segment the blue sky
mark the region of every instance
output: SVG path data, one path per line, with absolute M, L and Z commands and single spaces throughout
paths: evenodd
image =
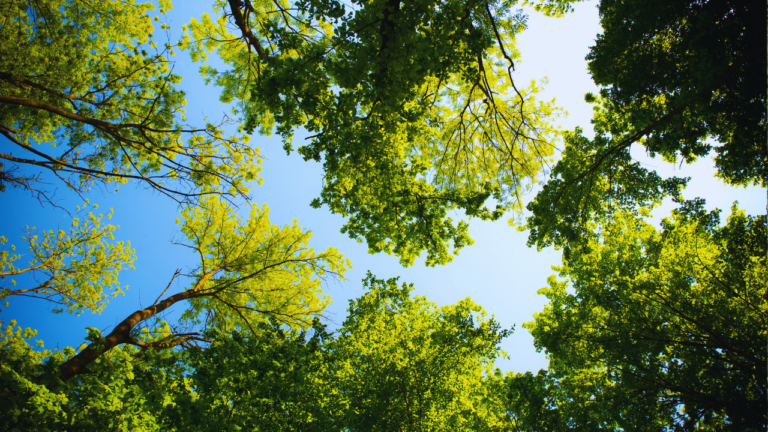
M 415 285 L 415 292 L 440 305 L 452 304 L 468 296 L 481 305 L 506 328 L 516 324 L 516 332 L 502 344 L 510 358 L 496 362 L 502 370 L 533 371 L 546 367 L 545 355 L 534 350 L 532 337 L 520 326 L 547 303 L 537 293 L 560 260 L 560 252 L 550 249 L 539 252 L 526 247 L 527 232 L 518 232 L 503 220 L 496 222 L 470 221 L 470 232 L 475 241 L 448 265 L 434 268 L 425 267 L 422 260 L 409 268 L 401 267 L 396 258 L 383 254 L 369 255 L 366 247 L 339 233 L 344 219 L 324 209 L 312 209 L 308 203 L 321 192 L 323 171 L 318 163 L 304 162 L 297 153 L 287 157 L 278 138 L 253 136 L 250 144 L 260 147 L 264 156 L 263 186 L 253 189 L 253 205 L 268 204 L 272 224 L 284 225 L 295 219 L 315 236 L 310 243 L 317 251 L 333 245 L 351 259 L 353 267 L 345 281 L 329 281 L 324 290 L 335 300 L 326 313 L 332 328 L 343 321 L 348 300 L 362 295 L 361 281 L 369 270 L 379 278 L 397 277 Z M 84 314 L 79 316 L 51 314 L 49 305 L 37 299 L 9 298 L 10 306 L 0 311 L 0 317 L 6 324 L 15 318 L 21 326 L 36 328 L 47 348 L 73 346 L 84 341 L 86 327 L 96 327 L 106 331 L 136 309 L 151 304 L 168 283 L 175 270 L 194 267 L 197 261 L 185 250 L 170 243 L 179 233 L 175 223 L 179 209 L 174 202 L 142 187 L 128 184 L 112 195 L 95 187 L 87 197 L 105 213 L 114 208 L 113 224 L 121 225 L 115 238 L 130 241 L 137 254 L 136 269 L 122 272 L 120 280 L 129 287 L 126 295 L 114 299 L 101 315 Z M 530 11 L 529 27 L 516 42 L 523 59 L 517 63 L 516 81 L 524 84 L 533 79 L 549 78 L 542 99 L 553 99 L 570 114 L 558 122 L 564 130 L 580 126 L 590 132 L 591 107 L 582 100 L 585 93 L 597 91 L 587 72 L 584 58 L 600 29 L 595 1 L 577 4 L 575 13 L 559 19 L 545 17 Z M 727 209 L 735 199 L 751 214 L 765 213 L 766 195 L 764 188 L 738 189 L 725 186 L 715 178 L 712 159 L 703 159 L 692 165 L 676 166 L 648 158 L 636 145 L 632 156 L 665 175 L 693 176 L 685 198 L 706 197 L 709 207 Z M 1 195 L 0 233 L 19 246 L 24 225 L 34 225 L 41 229 L 54 229 L 69 218 L 66 213 L 41 205 L 27 194 L 10 189 Z M 205 115 L 215 120 L 230 109 L 218 101 L 218 89 L 205 85 L 197 73 L 198 65 L 191 62 L 185 53 L 179 53 L 175 72 L 183 76 L 182 87 L 187 93 L 189 121 L 193 124 Z M 168 14 L 172 37 L 178 37 L 183 24 L 209 9 L 208 2 L 184 1 Z M 81 204 L 81 200 L 57 184 L 58 204 L 69 209 Z M 661 217 L 669 213 L 672 203 L 667 203 L 654 213 Z M 168 292 L 179 292 L 188 281 L 180 280 Z M 8 144 L 0 141 L 0 148 L 8 148 Z M 175 313 L 182 311 L 183 305 L 177 305 Z

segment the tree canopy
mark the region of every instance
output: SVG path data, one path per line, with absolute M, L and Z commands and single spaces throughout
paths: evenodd
M 645 431 L 674 425 L 682 430 L 697 425 L 708 429 L 761 430 L 766 427 L 766 321 L 767 239 L 765 216 L 750 217 L 734 206 L 725 226 L 718 226 L 718 212 L 707 213 L 701 209 L 701 202 L 689 202 L 662 222 L 661 231 L 628 213 L 618 213 L 600 226 L 601 239 L 590 241 L 572 252 L 557 269 L 561 278 L 549 277 L 549 287 L 540 291 L 551 303 L 525 325 L 535 337 L 537 349 L 546 349 L 550 360 L 550 372 L 573 394 L 580 376 L 600 387 L 589 392 L 596 397 L 590 402 L 618 415 L 613 418 L 622 429 L 629 429 L 648 422 Z
M 27 341 L 35 332 L 7 326 L 2 343 L 3 367 L 0 379 L 9 392 L 3 396 L 12 408 L 4 418 L 10 426 L 31 427 L 29 417 L 34 411 L 44 412 L 44 427 L 52 429 L 64 423 L 79 429 L 98 428 L 161 430 L 265 429 L 281 431 L 372 430 L 502 430 L 506 422 L 502 400 L 494 390 L 497 379 L 484 377 L 495 357 L 501 354 L 498 344 L 508 333 L 467 298 L 458 304 L 439 308 L 422 298 L 411 296 L 412 286 L 398 286 L 395 279 L 385 281 L 369 276 L 365 283 L 369 291 L 359 299 L 351 302 L 349 316 L 334 338 L 317 319 L 309 329 L 288 331 L 276 321 L 257 323 L 258 338 L 247 331 L 228 332 L 212 327 L 204 335 L 213 341 L 204 349 L 195 346 L 183 351 L 161 350 L 144 351 L 131 345 L 114 348 L 95 360 L 92 371 L 62 386 L 58 395 L 14 372 L 43 372 L 72 351 L 25 354 L 31 349 Z M 146 345 L 167 339 L 173 332 L 165 325 L 141 335 Z M 37 398 L 28 399 L 24 387 L 38 390 Z M 105 386 L 115 393 L 105 400 L 101 391 Z M 55 360 L 46 365 L 41 361 L 44 356 Z
M 719 210 L 706 211 L 704 199 L 683 199 L 689 178 L 664 178 L 631 156 L 634 143 L 674 164 L 711 156 L 722 183 L 766 187 L 765 4 L 724 0 L 650 2 L 603 0 L 598 4 L 603 28 L 586 60 L 599 93 L 584 96 L 593 107 L 594 136 L 579 128 L 561 133 L 554 123 L 561 111 L 551 102 L 537 101 L 540 84 L 518 85 L 512 77 L 519 56 L 514 40 L 527 26 L 527 17 L 516 0 L 384 0 L 344 3 L 334 0 L 215 0 L 213 11 L 186 24 L 179 42 L 155 37 L 155 25 L 172 5 L 168 2 L 43 0 L 1 3 L 0 48 L 0 61 L 0 135 L 0 160 L 0 192 L 17 187 L 64 212 L 43 185 L 52 173 L 80 203 L 89 189 L 132 181 L 179 203 L 175 246 L 192 253 L 175 256 L 180 270 L 152 281 L 153 304 L 116 318 L 110 331 L 89 327 L 83 344 L 48 351 L 33 331 L 10 320 L 0 335 L 0 423 L 9 430 L 510 431 L 625 430 L 662 431 L 763 431 L 768 425 L 768 284 L 768 232 L 766 215 L 749 215 L 735 203 L 723 224 Z M 498 370 L 496 360 L 508 357 L 500 343 L 512 333 L 470 298 L 440 307 L 397 278 L 381 279 L 368 272 L 342 323 L 329 328 L 324 281 L 344 278 L 352 263 L 333 246 L 317 253 L 310 245 L 312 234 L 295 220 L 281 227 L 271 223 L 267 206 L 252 205 L 250 191 L 260 172 L 260 153 L 247 139 L 255 132 L 280 134 L 285 152 L 294 152 L 294 137 L 306 138 L 295 150 L 305 159 L 323 163 L 321 195 L 311 203 L 347 218 L 342 232 L 366 244 L 371 253 L 387 252 L 409 267 L 425 251 L 427 266 L 445 264 L 471 242 L 467 220 L 453 221 L 448 212 L 463 210 L 465 217 L 492 220 L 524 214 L 522 194 L 543 183 L 527 212 L 528 246 L 562 248 L 562 262 L 539 292 L 549 303 L 524 325 L 550 364 L 536 373 Z M 52 305 L 55 313 L 111 312 L 107 303 L 129 287 L 120 284 L 120 271 L 133 267 L 137 254 L 97 206 L 87 200 L 57 228 L 27 226 L 19 239 L 0 236 L 0 298 L 6 306 L 28 296 Z M 231 119 L 189 127 L 184 116 L 185 97 L 172 60 L 175 50 L 186 50 L 233 110 Z M 561 16 L 573 10 L 574 0 L 525 1 L 544 15 Z M 677 207 L 655 227 L 651 212 L 669 197 Z M 236 132 L 228 137 L 224 127 L 231 121 Z
M 468 217 L 496 220 L 508 209 L 522 210 L 521 194 L 537 181 L 546 163 L 552 160 L 556 131 L 551 121 L 557 113 L 553 104 L 535 101 L 539 86 L 519 87 L 511 77 L 519 54 L 514 47 L 514 36 L 526 28 L 523 12 L 512 12 L 515 1 L 493 2 L 466 0 L 437 3 L 428 1 L 354 2 L 349 8 L 336 1 L 258 2 L 234 0 L 216 3 L 219 18 L 204 17 L 189 24 L 188 43 L 194 57 L 204 61 L 214 49 L 229 69 L 222 70 L 206 65 L 201 70 L 210 81 L 222 87 L 222 101 L 237 101 L 248 131 L 279 132 L 288 152 L 292 151 L 294 132 L 301 126 L 310 135 L 297 150 L 305 160 L 322 161 L 325 175 L 323 190 L 312 206 L 327 205 L 332 212 L 348 217 L 343 230 L 353 238 L 365 239 L 370 251 L 396 255 L 407 266 L 425 251 L 427 265 L 446 264 L 460 248 L 472 244 L 466 221 L 453 221 L 448 215 L 449 210 L 462 209 Z M 490 196 L 498 202 L 495 210 L 484 206 Z
M 60 306 L 55 311 L 59 312 L 80 313 L 85 310 L 100 313 L 108 302 L 108 297 L 113 297 L 123 292 L 117 276 L 124 265 L 131 267 L 136 254 L 130 247 L 130 243 L 113 242 L 116 227 L 112 225 L 102 225 L 103 213 L 96 216 L 91 212 L 84 218 L 72 218 L 70 233 L 60 229 L 55 232 L 51 230 L 42 232 L 42 237 L 35 227 L 27 228 L 26 236 L 20 239 L 28 243 L 28 250 L 32 258 L 24 267 L 18 267 L 24 253 L 12 244 L 9 250 L 0 250 L 0 277 L 3 282 L 0 293 L 0 300 L 13 295 L 41 298 Z M 31 285 L 19 287 L 16 278 L 25 277 L 24 281 Z M 9 239 L 0 236 L 0 245 L 5 246 Z M 82 207 L 82 213 L 89 206 L 87 202 Z M 6 278 L 10 279 L 10 286 L 5 283 Z M 111 210 L 107 218 L 112 216 Z M 99 206 L 93 205 L 94 210 Z
M 140 325 L 177 303 L 187 301 L 188 307 L 182 315 L 182 324 L 227 330 L 246 329 L 255 334 L 254 325 L 271 317 L 287 325 L 300 328 L 310 325 L 312 318 L 321 312 L 329 302 L 319 287 L 322 278 L 327 275 L 341 276 L 351 264 L 333 248 L 317 254 L 307 245 L 311 234 L 304 231 L 295 223 L 282 229 L 269 223 L 266 209 L 252 208 L 250 218 L 243 224 L 234 214 L 232 207 L 217 198 L 203 198 L 199 206 L 181 211 L 185 219 L 181 229 L 188 239 L 179 245 L 192 249 L 199 258 L 197 266 L 191 273 L 182 275 L 191 279 L 191 286 L 185 290 L 162 299 L 168 288 L 164 290 L 151 306 L 138 310 L 124 319 L 105 337 L 96 336 L 96 340 L 60 366 L 62 381 L 88 371 L 87 366 L 106 351 L 125 343 L 140 347 L 165 349 L 205 340 L 198 331 L 189 332 L 175 331 L 160 341 L 146 342 L 135 336 Z M 177 271 L 171 281 L 181 273 Z
M 681 0 L 670 2 L 631 2 L 601 1 L 599 7 L 603 30 L 587 57 L 590 73 L 601 90 L 599 95 L 586 94 L 587 101 L 595 104 L 593 122 L 595 137 L 589 140 L 578 129 L 565 135 L 565 149 L 543 189 L 527 207 L 533 214 L 528 218 L 529 244 L 541 247 L 552 245 L 563 247 L 584 237 L 592 215 L 601 216 L 619 208 L 630 210 L 659 203 L 665 197 L 675 197 L 687 180 L 679 178 L 664 179 L 631 159 L 629 150 L 634 143 L 641 144 L 651 156 L 659 155 L 668 163 L 689 163 L 714 151 L 718 175 L 725 183 L 744 186 L 751 184 L 766 187 L 768 152 L 766 148 L 766 95 L 764 83 L 767 56 L 762 48 L 766 31 L 766 5 L 755 1 L 734 2 L 723 0 L 692 2 Z M 542 5 L 566 7 L 568 2 L 550 1 Z
M 155 9 L 155 4 L 114 1 L 83 2 L 60 0 L 46 0 L 41 2 L 9 1 L 0 5 L 3 23 L 0 27 L 0 58 L 7 59 L 0 68 L 0 132 L 13 146 L 1 154 L 0 189 L 10 186 L 24 188 L 41 199 L 50 201 L 51 192 L 42 185 L 46 182 L 35 171 L 49 171 L 72 190 L 85 193 L 92 185 L 137 181 L 180 202 L 191 202 L 204 195 L 225 194 L 247 197 L 249 182 L 258 178 L 259 151 L 247 145 L 247 136 L 225 136 L 221 126 L 229 121 L 208 121 L 198 128 L 185 124 L 185 94 L 176 88 L 181 78 L 173 74 L 172 57 L 176 48 L 168 40 L 161 44 L 152 34 L 157 31 L 149 12 Z M 172 6 L 168 0 L 157 3 L 161 12 Z M 160 31 L 167 31 L 169 25 L 162 23 Z

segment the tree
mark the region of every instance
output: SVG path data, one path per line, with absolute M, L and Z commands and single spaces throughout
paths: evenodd
M 648 132 L 644 144 L 649 152 L 661 154 L 668 161 L 683 160 L 687 162 L 708 154 L 714 147 L 704 140 L 712 137 L 721 144 L 714 148 L 719 175 L 724 181 L 735 185 L 760 184 L 765 186 L 768 181 L 768 152 L 766 148 L 766 95 L 765 88 L 766 52 L 763 48 L 766 32 L 766 5 L 759 1 L 735 1 L 727 0 L 655 2 L 621 2 L 609 0 L 600 3 L 601 23 L 606 31 L 599 36 L 587 59 L 595 83 L 603 87 L 600 93 L 617 108 L 615 113 L 632 125 L 628 132 L 650 125 L 653 118 L 660 123 Z
M 498 344 L 510 331 L 502 330 L 493 319 L 485 319 L 483 309 L 467 299 L 455 305 L 438 308 L 421 297 L 411 297 L 412 285 L 398 286 L 396 279 L 380 280 L 369 274 L 363 283 L 368 293 L 350 302 L 349 315 L 335 336 L 329 335 L 318 321 L 313 325 L 312 334 L 286 331 L 277 326 L 262 326 L 258 338 L 238 333 L 232 335 L 218 334 L 209 348 L 191 350 L 186 365 L 190 369 L 190 386 L 195 388 L 196 404 L 176 417 L 182 423 L 219 430 L 222 424 L 249 429 L 256 427 L 272 430 L 414 431 L 419 430 L 501 430 L 504 424 L 502 401 L 483 377 L 491 372 L 492 361 L 501 354 Z
M 734 205 L 726 226 L 719 226 L 718 212 L 706 213 L 702 208 L 702 201 L 687 202 L 664 221 L 660 232 L 630 213 L 620 212 L 592 229 L 601 232 L 599 239 L 591 239 L 572 251 L 558 269 L 563 281 L 550 276 L 549 287 L 540 291 L 551 303 L 524 326 L 531 331 L 538 349 L 546 349 L 550 360 L 550 373 L 560 380 L 592 375 L 588 381 L 606 384 L 592 392 L 592 403 L 599 404 L 623 428 L 639 427 L 644 422 L 648 430 L 689 430 L 694 427 L 710 430 L 763 430 L 766 426 L 766 335 L 768 306 L 766 256 L 766 216 L 750 217 Z
M 77 375 L 88 372 L 88 365 L 108 351 L 122 344 L 131 344 L 144 349 L 167 349 L 205 340 L 198 331 L 176 332 L 158 341 L 146 342 L 137 337 L 138 326 L 177 303 L 187 301 L 188 307 L 181 318 L 187 326 L 222 329 L 245 329 L 255 335 L 255 325 L 271 317 L 289 326 L 305 327 L 311 324 L 313 316 L 321 313 L 331 299 L 321 295 L 322 291 L 319 287 L 325 275 L 342 276 L 351 263 L 333 248 L 317 254 L 307 246 L 311 234 L 303 231 L 296 222 L 281 229 L 269 223 L 267 209 L 253 208 L 249 219 L 245 224 L 241 224 L 232 207 L 214 197 L 201 199 L 200 206 L 186 208 L 182 213 L 185 219 L 181 229 L 188 240 L 179 244 L 193 250 L 199 257 L 198 267 L 186 276 L 194 281 L 188 289 L 161 299 L 180 272 L 176 272 L 168 286 L 151 306 L 138 310 L 124 319 L 103 339 L 100 334 L 93 336 L 94 341 L 60 366 L 60 378 L 66 381 Z
M 571 282 L 550 279 L 550 287 L 542 291 L 552 303 L 528 325 L 539 348 L 549 351 L 550 372 L 539 377 L 517 377 L 510 381 L 510 405 L 533 430 L 563 430 L 573 427 L 613 427 L 659 430 L 719 429 L 752 430 L 765 429 L 765 308 L 765 217 L 749 218 L 735 210 L 726 227 L 718 228 L 713 215 L 703 215 L 700 202 L 688 202 L 657 232 L 639 218 L 667 196 L 682 204 L 680 192 L 689 179 L 660 177 L 632 159 L 628 150 L 635 143 L 642 144 L 652 157 L 659 153 L 667 162 L 691 162 L 715 150 L 718 176 L 728 184 L 766 186 L 766 134 L 764 78 L 766 59 L 762 46 L 766 32 L 765 5 L 757 2 L 619 2 L 601 1 L 600 10 L 604 31 L 587 57 L 594 82 L 602 87 L 599 96 L 587 94 L 586 101 L 594 104 L 594 139 L 585 138 L 580 129 L 564 134 L 565 148 L 547 183 L 528 208 L 533 213 L 527 220 L 530 245 L 563 247 L 564 265 L 558 269 Z M 549 14 L 568 12 L 570 1 L 541 2 L 537 7 Z M 526 395 L 521 388 L 536 389 Z
M 313 326 L 330 300 L 319 287 L 327 276 L 341 277 L 350 264 L 333 248 L 317 254 L 307 244 L 311 236 L 296 223 L 280 228 L 269 223 L 267 208 L 253 208 L 249 219 L 243 224 L 230 204 L 215 197 L 202 197 L 196 206 L 184 209 L 181 230 L 187 239 L 178 244 L 193 249 L 199 257 L 198 266 L 187 274 L 176 273 L 154 303 L 127 316 L 105 337 L 95 328 L 88 328 L 88 342 L 79 347 L 53 351 L 44 350 L 41 342 L 33 346 L 26 341 L 36 334 L 30 329 L 21 330 L 12 321 L 0 339 L 0 417 L 4 425 L 22 430 L 59 430 L 63 427 L 92 430 L 118 429 L 173 430 L 175 423 L 163 428 L 163 420 L 178 414 L 166 405 L 198 409 L 200 404 L 190 407 L 193 401 L 200 399 L 189 386 L 188 376 L 196 371 L 184 356 L 196 344 L 232 349 L 233 331 L 242 339 L 265 337 L 284 328 L 303 329 Z M 72 313 L 88 309 L 100 312 L 104 307 L 109 287 L 115 285 L 121 259 L 133 259 L 131 250 L 120 245 L 110 245 L 105 239 L 115 227 L 101 227 L 99 218 L 89 214 L 88 223 L 68 234 L 49 235 L 39 244 L 30 238 L 30 248 L 41 263 L 23 270 L 29 272 L 40 272 L 49 278 L 33 290 L 3 291 L 4 296 L 33 293 L 62 301 Z M 178 326 L 160 320 L 161 313 L 181 301 L 188 305 Z M 178 276 L 192 278 L 192 284 L 187 290 L 162 298 Z M 273 340 L 273 349 L 281 353 L 289 352 L 292 345 L 283 338 L 283 343 Z M 18 257 L 3 253 L 3 264 L 16 273 L 13 263 Z M 216 418 L 210 410 L 202 410 L 209 415 L 207 422 Z M 187 419 L 194 418 L 186 411 Z
M 95 184 L 124 183 L 133 179 L 180 202 L 192 202 L 201 196 L 212 194 L 238 195 L 247 199 L 248 182 L 258 178 L 259 151 L 246 146 L 247 137 L 225 136 L 222 127 L 228 120 L 217 124 L 207 121 L 203 128 L 184 125 L 184 93 L 176 88 L 181 78 L 173 73 L 173 48 L 170 43 L 158 46 L 151 14 L 154 4 L 103 0 L 92 2 L 47 0 L 35 2 L 5 1 L 0 7 L 3 23 L 0 27 L 0 58 L 11 59 L 0 66 L 0 132 L 5 138 L 0 158 L 8 166 L 0 165 L 0 189 L 10 186 L 23 188 L 50 202 L 50 192 L 36 186 L 42 179 L 33 170 L 49 171 L 75 192 L 83 192 Z M 161 13 L 172 6 L 164 0 L 159 2 Z M 169 28 L 167 24 L 161 24 L 162 31 Z
M 89 365 L 90 372 L 64 383 L 58 379 L 58 365 L 76 353 L 72 348 L 45 350 L 41 340 L 32 346 L 29 341 L 37 333 L 29 328 L 23 330 L 13 321 L 3 329 L 0 339 L 0 398 L 3 403 L 0 417 L 6 430 L 42 431 L 69 430 L 175 430 L 170 423 L 163 429 L 162 415 L 169 403 L 182 405 L 182 400 L 169 398 L 178 392 L 178 385 L 184 386 L 183 373 L 187 372 L 178 361 L 179 353 L 172 350 L 152 350 L 144 352 L 132 345 L 117 347 L 107 352 Z M 163 325 L 140 335 L 144 341 L 156 341 L 173 334 L 170 327 Z
M 188 397 L 195 402 L 185 405 L 181 403 L 166 410 L 163 419 L 180 430 L 221 430 L 223 424 L 230 428 L 259 429 L 275 431 L 316 431 L 343 430 L 339 423 L 343 403 L 341 391 L 333 388 L 331 361 L 332 355 L 327 343 L 332 338 L 317 318 L 310 329 L 288 331 L 276 322 L 259 324 L 258 337 L 241 332 L 217 332 L 211 345 L 205 349 L 191 349 L 179 362 L 189 372 L 190 388 L 194 388 L 194 394 L 184 395 L 183 390 L 173 399 L 183 401 Z
M 533 214 L 528 220 L 530 245 L 563 247 L 588 235 L 587 224 L 593 215 L 598 218 L 619 208 L 626 210 L 655 204 L 666 196 L 675 196 L 687 180 L 674 178 L 664 180 L 632 160 L 628 151 L 634 143 L 641 144 L 651 156 L 660 155 L 669 163 L 689 163 L 714 152 L 718 175 L 724 182 L 734 185 L 765 185 L 768 178 L 768 150 L 766 146 L 765 40 L 767 5 L 758 1 L 731 1 L 727 0 L 648 2 L 603 0 L 599 6 L 603 31 L 587 57 L 593 80 L 601 88 L 599 96 L 586 94 L 587 101 L 595 104 L 594 139 L 585 138 L 579 129 L 566 135 L 564 155 L 552 171 L 552 176 L 528 208 Z M 566 11 L 570 1 L 551 0 L 538 5 Z
M 297 150 L 305 160 L 323 161 L 325 186 L 312 206 L 328 205 L 331 211 L 349 217 L 342 231 L 359 240 L 365 239 L 372 253 L 384 251 L 398 256 L 404 265 L 410 265 L 425 250 L 427 265 L 446 264 L 459 249 L 472 243 L 465 221 L 455 222 L 447 216 L 449 210 L 463 209 L 468 217 L 497 220 L 507 209 L 522 210 L 521 193 L 535 183 L 554 151 L 553 139 L 557 134 L 549 122 L 556 114 L 553 104 L 536 102 L 537 85 L 519 89 L 511 77 L 519 54 L 514 48 L 514 36 L 525 28 L 525 15 L 510 12 L 516 1 L 453 0 L 439 4 L 420 0 L 359 2 L 348 8 L 337 1 L 302 1 L 292 4 L 281 1 L 217 1 L 220 17 L 214 21 L 207 15 L 189 25 L 188 41 L 192 54 L 202 61 L 215 49 L 229 69 L 222 71 L 206 65 L 202 70 L 209 80 L 222 87 L 222 101 L 237 101 L 248 131 L 277 132 L 282 136 L 286 151 L 292 152 L 294 131 L 302 126 L 312 136 Z M 489 196 L 499 203 L 494 211 L 484 206 Z
M 0 155 L 15 166 L 0 173 L 0 184 L 22 187 L 50 201 L 51 196 L 34 185 L 41 178 L 19 171 L 39 168 L 49 170 L 79 195 L 93 186 L 133 179 L 184 204 L 181 246 L 191 248 L 200 260 L 187 275 L 178 270 L 154 303 L 127 316 L 106 336 L 90 327 L 86 345 L 50 352 L 26 343 L 35 332 L 7 326 L 0 350 L 0 394 L 3 425 L 29 430 L 92 429 L 155 429 L 168 395 L 159 383 L 184 386 L 186 369 L 179 373 L 179 349 L 211 341 L 205 337 L 214 330 L 225 333 L 237 331 L 254 337 L 267 319 L 289 328 L 307 328 L 331 301 L 319 287 L 326 277 L 341 277 L 350 264 L 334 247 L 317 254 L 308 245 L 311 235 L 294 222 L 282 228 L 270 224 L 267 208 L 252 208 L 250 218 L 242 223 L 230 202 L 236 197 L 248 199 L 248 182 L 257 178 L 258 149 L 247 147 L 245 137 L 223 137 L 222 124 L 197 129 L 183 126 L 184 94 L 175 88 L 181 78 L 172 74 L 171 45 L 158 49 L 152 36 L 152 5 L 113 1 L 85 2 L 52 1 L 3 3 L 0 56 L 20 60 L 0 67 L 0 130 L 12 150 Z M 73 219 L 71 232 L 61 230 L 37 236 L 34 226 L 24 238 L 32 257 L 26 266 L 19 265 L 23 257 L 13 246 L 0 254 L 0 278 L 13 278 L 9 287 L 3 286 L 0 299 L 23 295 L 53 300 L 69 312 L 102 311 L 108 297 L 122 292 L 116 278 L 120 269 L 135 259 L 129 245 L 112 241 L 113 226 L 101 225 L 102 215 Z M 182 301 L 187 307 L 178 326 L 161 322 L 158 315 Z M 164 297 L 179 276 L 193 280 L 186 290 Z M 16 288 L 16 279 L 36 284 Z M 171 3 L 160 1 L 161 15 Z M 59 157 L 50 149 L 63 144 Z M 30 155 L 18 158 L 18 148 Z
M 501 399 L 484 376 L 493 376 L 492 362 L 503 354 L 498 345 L 512 331 L 502 329 L 493 318 L 487 318 L 483 309 L 467 298 L 454 305 L 439 308 L 421 296 L 411 297 L 412 285 L 397 286 L 397 279 L 379 280 L 369 274 L 363 284 L 370 291 L 360 298 L 350 302 L 349 314 L 332 346 L 336 356 L 333 363 L 334 381 L 346 404 L 344 430 L 367 431 L 405 431 L 502 430 L 506 422 Z
M 123 345 L 105 352 L 92 363 L 91 373 L 79 375 L 53 390 L 26 377 L 43 376 L 55 381 L 59 365 L 74 354 L 74 350 L 33 352 L 27 341 L 35 333 L 8 326 L 0 342 L 0 382 L 5 390 L 0 396 L 9 409 L 3 418 L 7 424 L 32 430 L 52 430 L 64 424 L 80 429 L 211 430 L 267 429 L 280 431 L 375 430 L 508 430 L 501 392 L 503 381 L 498 370 L 491 372 L 492 360 L 500 354 L 499 341 L 510 332 L 499 328 L 498 323 L 484 317 L 483 309 L 467 299 L 439 309 L 422 297 L 411 297 L 412 285 L 397 286 L 397 279 L 379 280 L 370 275 L 364 282 L 369 292 L 350 303 L 349 316 L 335 338 L 316 318 L 310 328 L 289 330 L 278 321 L 254 323 L 255 333 L 245 329 L 208 328 L 204 335 L 211 343 L 182 350 L 143 350 L 141 346 Z M 173 338 L 173 329 L 165 324 L 136 336 L 148 345 Z M 32 412 L 40 413 L 36 422 L 29 422 Z
M 119 271 L 125 266 L 133 268 L 132 264 L 135 258 L 135 251 L 130 248 L 130 243 L 114 242 L 115 225 L 102 225 L 103 215 L 96 216 L 90 211 L 84 219 L 73 218 L 71 222 L 72 230 L 68 233 L 63 230 L 42 232 L 42 239 L 33 226 L 22 239 L 29 244 L 30 260 L 25 267 L 19 268 L 15 263 L 23 258 L 12 244 L 9 250 L 0 250 L 0 280 L 11 279 L 11 284 L 0 287 L 0 301 L 12 295 L 32 297 L 46 300 L 61 306 L 56 312 L 82 313 L 86 309 L 100 314 L 108 302 L 107 298 L 123 293 L 118 277 Z M 24 281 L 32 285 L 17 289 L 17 277 L 25 277 Z M 4 246 L 7 241 L 6 237 L 0 237 L 0 243 Z M 86 209 L 88 202 L 82 206 L 82 212 Z M 107 218 L 112 216 L 111 210 Z M 99 206 L 93 205 L 94 210 Z
M 664 197 L 682 198 L 680 193 L 690 179 L 674 177 L 663 180 L 655 171 L 649 171 L 639 162 L 634 160 L 628 151 L 623 151 L 613 156 L 610 163 L 603 165 L 600 172 L 589 172 L 597 154 L 610 147 L 610 138 L 604 131 L 597 129 L 594 138 L 590 140 L 578 129 L 563 133 L 565 145 L 561 160 L 554 166 L 547 183 L 528 206 L 532 214 L 526 219 L 529 232 L 528 245 L 540 248 L 551 246 L 563 248 L 566 258 L 573 247 L 597 235 L 589 222 L 607 217 L 618 211 L 638 212 L 641 205 L 652 207 L 659 205 Z

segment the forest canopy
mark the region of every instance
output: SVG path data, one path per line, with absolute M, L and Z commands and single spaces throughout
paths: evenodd
M 768 171 L 766 124 L 766 4 L 750 0 L 599 1 L 601 30 L 587 56 L 589 72 L 599 91 L 583 96 L 593 109 L 592 125 L 560 130 L 561 107 L 539 97 L 545 82 L 516 83 L 516 68 L 524 55 L 516 43 L 534 13 L 556 18 L 572 13 L 576 1 L 454 0 L 296 1 L 216 0 L 209 12 L 187 22 L 175 40 L 164 17 L 171 2 L 43 0 L 0 3 L 0 194 L 18 191 L 37 209 L 68 214 L 58 227 L 25 227 L 20 236 L 0 236 L 0 298 L 6 307 L 27 298 L 39 302 L 34 314 L 111 315 L 116 323 L 109 330 L 86 327 L 87 337 L 79 346 L 49 349 L 5 310 L 0 342 L 0 421 L 7 430 L 201 430 L 370 431 L 763 430 L 767 427 L 768 239 L 766 214 L 752 215 L 735 203 L 722 221 L 720 209 L 708 210 L 704 198 L 684 198 L 690 177 L 665 177 L 633 156 L 632 146 L 673 165 L 711 158 L 719 181 L 732 186 L 765 188 Z M 501 372 L 496 361 L 510 357 L 500 344 L 514 332 L 469 297 L 442 307 L 417 294 L 413 284 L 368 273 L 339 324 L 325 315 L 332 298 L 322 291 L 329 282 L 344 279 L 353 262 L 334 246 L 319 248 L 310 231 L 294 220 L 282 226 L 272 223 L 268 206 L 255 204 L 254 186 L 261 183 L 262 152 L 252 144 L 255 134 L 278 135 L 288 156 L 321 163 L 322 185 L 311 206 L 343 217 L 342 233 L 366 245 L 368 252 L 394 255 L 401 265 L 446 266 L 471 240 L 469 220 L 497 221 L 506 215 L 527 234 L 530 253 L 553 246 L 563 253 L 539 291 L 549 303 L 523 325 L 549 363 L 539 372 Z M 95 191 L 120 197 L 129 183 L 177 204 L 176 261 L 174 274 L 152 275 L 151 299 L 123 316 L 108 304 L 129 289 L 119 277 L 142 257 L 90 199 Z M 177 56 L 187 55 L 232 111 L 219 121 L 187 122 L 188 97 L 174 72 Z M 656 224 L 652 212 L 669 199 L 675 208 Z M 72 210 L 55 197 L 62 191 L 85 203 Z

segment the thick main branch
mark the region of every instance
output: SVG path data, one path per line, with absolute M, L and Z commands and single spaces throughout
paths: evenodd
M 72 358 L 60 365 L 60 377 L 63 381 L 67 381 L 76 375 L 88 372 L 87 366 L 104 353 L 121 344 L 135 342 L 130 334 L 134 327 L 140 323 L 164 311 L 176 303 L 209 294 L 200 291 L 203 285 L 218 270 L 213 270 L 204 275 L 198 282 L 193 289 L 175 294 L 154 305 L 137 311 L 131 314 L 115 327 L 113 331 L 101 341 L 92 343 Z

